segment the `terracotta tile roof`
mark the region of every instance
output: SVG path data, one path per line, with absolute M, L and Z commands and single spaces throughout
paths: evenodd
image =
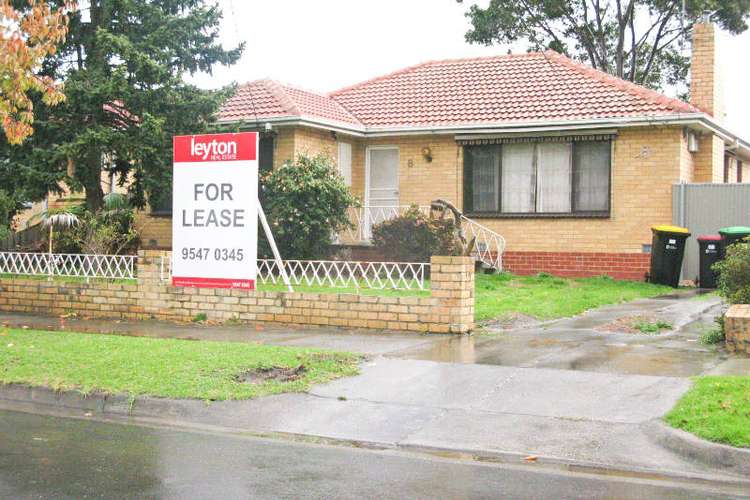
M 682 113 L 701 113 L 696 107 L 591 68 L 552 51 L 525 54 L 427 62 L 332 92 L 327 96 L 264 80 L 253 82 L 243 87 L 223 106 L 220 116 L 222 120 L 230 120 L 288 116 L 306 117 L 355 125 L 362 129 L 480 124 L 509 124 L 513 123 L 660 116 Z
M 283 84 L 269 79 L 265 79 L 251 82 L 238 88 L 237 92 L 222 107 L 219 114 L 220 121 L 250 120 L 276 117 L 313 118 L 353 125 L 361 125 L 358 120 L 334 100 L 324 95 Z

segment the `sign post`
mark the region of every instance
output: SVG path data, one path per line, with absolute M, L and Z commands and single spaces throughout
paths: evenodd
M 258 183 L 258 132 L 174 137 L 173 212 L 173 247 L 172 282 L 174 286 L 255 289 L 257 273 Z

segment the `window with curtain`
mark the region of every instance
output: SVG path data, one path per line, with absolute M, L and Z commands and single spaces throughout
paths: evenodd
M 464 186 L 465 211 L 476 214 L 529 216 L 534 214 L 551 215 L 608 216 L 610 209 L 610 198 L 611 140 L 558 141 L 523 142 L 464 146 L 464 163 L 465 167 Z

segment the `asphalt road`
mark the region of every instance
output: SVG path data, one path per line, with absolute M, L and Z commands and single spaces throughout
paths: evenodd
M 731 491 L 710 491 L 701 486 L 678 484 L 647 479 L 621 478 L 563 472 L 530 465 L 491 464 L 389 451 L 381 451 L 219 434 L 156 428 L 0 411 L 0 498 L 78 498 L 379 498 L 649 498 L 726 498 Z

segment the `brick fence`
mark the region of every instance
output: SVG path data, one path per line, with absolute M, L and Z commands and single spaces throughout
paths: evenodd
M 474 327 L 474 260 L 469 257 L 433 257 L 431 264 L 431 292 L 429 297 L 407 296 L 395 297 L 349 294 L 291 292 L 273 292 L 175 287 L 160 280 L 160 259 L 169 253 L 158 251 L 140 251 L 138 262 L 138 282 L 131 284 L 107 283 L 70 283 L 29 279 L 0 279 L 0 311 L 35 313 L 53 315 L 75 313 L 83 316 L 122 319 L 157 319 L 175 321 L 189 321 L 200 313 L 212 321 L 273 322 L 443 333 L 467 333 Z
M 725 316 L 725 328 L 726 346 L 728 350 L 732 352 L 736 351 L 750 354 L 750 305 L 743 304 L 733 305 L 727 312 Z

